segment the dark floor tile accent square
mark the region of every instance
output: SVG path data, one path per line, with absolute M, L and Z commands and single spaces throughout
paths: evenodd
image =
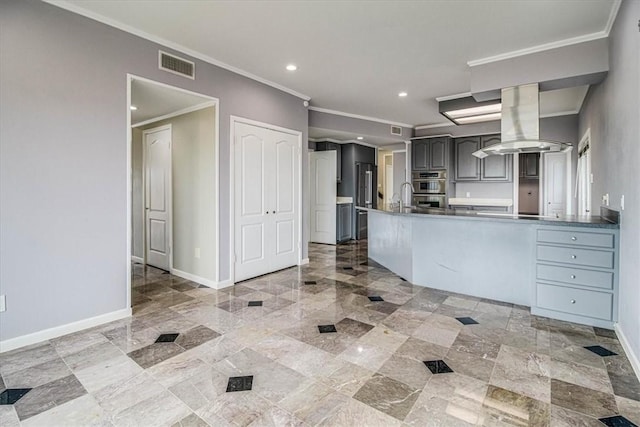
M 353 267 L 347 266 L 348 267 L 343 267 L 343 270 L 353 270 Z
M 247 391 L 252 390 L 253 376 L 241 376 L 239 377 L 230 377 L 228 383 L 227 387 L 226 392 Z
M 180 333 L 171 333 L 169 334 L 162 334 L 157 338 L 155 342 L 158 343 L 171 343 L 175 341 L 178 337 Z
M 442 360 L 437 360 L 433 361 L 425 361 L 423 362 L 427 367 L 433 374 L 450 373 L 455 372 Z
M 611 427 L 638 427 L 638 426 L 623 416 L 619 415 L 604 418 L 600 418 L 599 421 L 605 425 Z
M 320 333 L 333 333 L 337 332 L 335 325 L 318 325 L 318 329 Z
M 457 320 L 464 325 L 470 325 L 477 324 L 479 323 L 472 318 L 470 317 L 457 317 L 456 320 Z
M 32 389 L 28 388 L 12 389 L 11 388 L 5 390 L 0 393 L 0 405 L 12 405 L 22 398 L 26 394 Z
M 304 281 L 304 285 L 316 285 L 317 283 L 317 281 Z
M 381 302 L 385 300 L 382 297 L 378 296 L 368 296 L 369 300 L 373 302 Z
M 584 348 L 600 356 L 604 357 L 609 356 L 614 356 L 618 354 L 616 353 L 611 351 L 599 345 L 595 345 L 593 346 L 585 346 Z
M 249 307 L 262 306 L 263 304 L 263 302 L 261 301 L 249 301 L 248 304 Z

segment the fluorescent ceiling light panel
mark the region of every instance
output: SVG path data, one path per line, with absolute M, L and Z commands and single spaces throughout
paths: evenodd
M 439 112 L 448 119 L 457 125 L 490 121 L 500 119 L 502 106 L 500 99 L 478 102 L 471 96 L 459 98 L 439 102 Z
M 453 118 L 457 118 L 481 115 L 486 114 L 493 113 L 497 113 L 501 112 L 501 103 L 490 105 L 485 105 L 477 107 L 474 107 L 457 110 L 447 111 L 446 113 L 449 117 Z
M 501 116 L 500 112 L 495 113 L 485 114 L 480 115 L 465 117 L 456 118 L 455 121 L 459 124 L 464 124 L 477 123 L 491 121 L 500 120 Z

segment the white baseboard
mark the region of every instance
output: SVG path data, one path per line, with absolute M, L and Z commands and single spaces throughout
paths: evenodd
M 131 256 L 131 261 L 135 263 L 144 264 L 144 259 L 140 257 L 135 256 Z
M 172 267 L 171 274 L 191 281 L 211 288 L 216 289 L 217 287 L 217 282 L 214 280 L 207 279 L 196 275 L 179 270 Z
M 640 360 L 637 354 L 635 354 L 626 336 L 620 327 L 618 322 L 614 326 L 615 331 L 622 346 L 638 379 L 640 379 Z
M 234 285 L 234 283 L 232 280 L 228 279 L 227 280 L 221 281 L 217 283 L 217 285 L 216 289 L 221 289 L 229 287 Z
M 9 351 L 48 340 L 96 326 L 125 318 L 132 315 L 132 308 L 126 308 L 86 319 L 47 329 L 33 333 L 5 340 L 0 342 L 0 353 Z
M 309 258 L 305 258 L 300 261 L 299 265 L 304 265 L 309 264 Z

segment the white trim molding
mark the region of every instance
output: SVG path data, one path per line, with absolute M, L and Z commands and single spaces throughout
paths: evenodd
M 535 53 L 581 43 L 600 39 L 608 37 L 620 7 L 622 0 L 613 0 L 612 5 L 608 19 L 604 29 L 600 31 L 566 39 L 552 42 L 530 47 L 483 58 L 468 61 L 467 64 L 470 67 L 491 63 Z
M 369 121 L 392 125 L 399 126 L 407 128 L 413 128 L 414 126 L 409 124 L 391 121 L 383 119 L 367 116 L 349 113 L 328 109 L 311 106 L 307 108 L 312 111 L 329 114 Z
M 469 97 L 474 95 L 470 92 L 465 92 L 463 93 L 455 94 L 437 97 L 434 99 L 439 102 Z
M 635 354 L 625 334 L 619 325 L 619 323 L 614 323 L 614 329 L 618 338 L 635 373 L 637 378 L 640 380 L 640 355 Z
M 196 275 L 172 268 L 170 272 L 173 275 L 193 282 L 216 290 L 224 288 L 229 286 L 233 286 L 234 283 L 230 280 L 226 280 L 221 282 L 219 281 L 207 279 Z
M 55 338 L 65 335 L 77 332 L 111 322 L 123 319 L 132 316 L 132 308 L 123 309 L 85 319 L 36 332 L 2 341 L 0 341 L 0 353 L 2 353 Z
M 195 105 L 178 110 L 167 114 L 145 120 L 131 125 L 134 128 L 142 126 L 163 120 L 186 114 L 200 110 L 206 108 L 213 107 L 217 106 L 218 102 L 216 101 L 209 101 L 199 104 Z
M 131 261 L 135 263 L 142 264 L 146 263 L 145 262 L 143 258 L 141 257 L 131 255 Z
M 298 265 L 305 265 L 309 264 L 310 261 L 309 258 L 305 258 L 301 260 L 300 261 Z
M 426 125 L 424 125 L 417 126 L 413 129 L 418 130 L 429 129 L 434 128 L 447 127 L 452 126 L 456 126 L 454 123 L 450 122 L 443 122 L 439 123 Z
M 306 95 L 236 67 L 230 65 L 204 54 L 181 45 L 143 31 L 128 25 L 81 7 L 75 4 L 62 0 L 44 0 L 45 2 L 58 7 L 107 25 L 164 46 L 176 51 L 237 74 L 256 81 L 307 101 L 312 99 Z

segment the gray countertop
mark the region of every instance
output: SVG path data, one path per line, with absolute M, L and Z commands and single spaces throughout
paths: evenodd
M 453 219 L 472 220 L 521 222 L 545 225 L 582 227 L 605 228 L 619 229 L 619 224 L 610 222 L 599 216 L 565 216 L 551 217 L 520 215 L 489 213 L 482 213 L 475 211 L 466 211 L 446 209 L 421 208 L 411 207 L 405 208 L 401 213 L 396 206 L 394 209 L 388 208 L 383 209 L 379 208 L 374 209 L 370 208 L 357 207 L 355 209 L 380 212 L 392 215 L 397 215 L 423 217 L 427 216 L 438 217 L 444 217 Z

